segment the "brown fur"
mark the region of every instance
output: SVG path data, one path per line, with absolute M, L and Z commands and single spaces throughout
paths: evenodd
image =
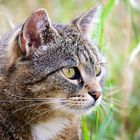
M 102 58 L 96 45 L 92 43 L 86 35 L 89 29 L 88 23 L 89 25 L 94 18 L 96 10 L 92 9 L 87 14 L 83 14 L 79 19 L 73 20 L 71 24 L 67 25 L 52 24 L 45 10 L 41 9 L 36 11 L 26 20 L 24 24 L 16 28 L 1 39 L 0 44 L 0 100 L 1 104 L 0 109 L 0 140 L 39 140 L 33 137 L 32 129 L 42 123 L 47 123 L 54 118 L 64 118 L 69 121 L 68 125 L 64 124 L 64 128 L 58 132 L 56 132 L 56 136 L 51 137 L 51 140 L 79 140 L 81 134 L 79 125 L 81 116 L 90 110 L 96 103 L 95 99 L 101 96 L 101 82 L 105 75 L 103 74 L 97 78 L 95 68 L 97 63 L 101 61 L 102 63 Z M 67 78 L 62 71 L 63 68 L 69 68 L 67 67 L 77 68 L 80 74 L 78 78 L 74 80 Z M 57 128 L 57 123 L 52 125 L 56 126 Z M 51 132 L 45 132 L 51 135 Z

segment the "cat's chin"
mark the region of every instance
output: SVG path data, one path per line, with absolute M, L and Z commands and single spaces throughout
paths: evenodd
M 88 115 L 89 114 L 94 110 L 95 106 L 96 105 L 92 105 L 88 107 L 75 110 L 72 108 L 67 108 L 60 110 L 63 112 L 67 115 L 70 114 L 75 116 L 80 117 L 83 115 Z

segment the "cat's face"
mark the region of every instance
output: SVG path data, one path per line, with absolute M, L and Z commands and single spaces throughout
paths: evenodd
M 54 54 L 58 59 L 60 55 L 64 55 L 65 53 L 65 58 L 68 58 L 65 61 L 68 61 L 66 65 L 63 65 L 63 60 L 62 62 L 60 62 L 63 66 L 54 73 L 48 78 L 48 80 L 53 79 L 54 84 L 55 82 L 55 87 L 53 87 L 54 91 L 50 94 L 55 95 L 54 98 L 56 98 L 56 102 L 54 102 L 53 107 L 59 108 L 59 110 L 64 111 L 68 113 L 83 114 L 83 113 L 90 112 L 93 108 L 94 107 L 100 103 L 102 98 L 102 89 L 101 85 L 103 80 L 105 76 L 104 58 L 100 55 L 95 45 L 95 44 L 90 43 L 85 39 L 81 36 L 79 37 L 75 36 L 74 42 L 72 44 L 69 42 L 65 43 L 67 44 L 64 48 L 64 53 L 63 51 L 58 55 Z M 68 53 L 67 45 L 70 50 L 74 50 Z
M 91 12 L 96 12 L 91 10 L 87 15 L 84 15 L 75 20 L 69 25 L 65 26 L 61 25 L 50 25 L 50 23 L 47 16 L 46 20 L 48 21 L 47 25 L 45 22 L 45 27 L 43 21 L 38 24 L 35 29 L 31 29 L 36 25 L 30 23 L 32 19 L 32 16 L 24 26 L 23 31 L 20 35 L 21 49 L 30 59 L 24 60 L 19 60 L 16 65 L 17 69 L 17 78 L 19 74 L 21 78 L 21 69 L 24 69 L 24 74 L 22 71 L 22 82 L 27 85 L 27 89 L 31 92 L 32 98 L 44 99 L 41 104 L 49 104 L 52 109 L 60 111 L 79 115 L 90 111 L 94 107 L 100 103 L 102 96 L 102 89 L 101 85 L 104 78 L 105 74 L 104 60 L 102 56 L 99 52 L 97 46 L 88 39 L 86 32 L 88 32 L 88 25 L 85 25 L 90 23 L 89 18 L 95 15 Z M 28 31 L 30 26 L 33 27 L 29 30 L 33 32 L 38 28 L 43 33 L 35 36 Z M 44 11 L 39 13 L 34 13 L 33 17 L 39 14 L 39 22 L 42 15 L 44 18 Z M 40 36 L 41 40 L 37 40 Z M 30 46 L 23 46 L 28 44 Z M 23 96 L 28 96 L 27 94 Z
M 104 80 L 105 73 L 104 60 L 98 51 L 95 45 L 91 43 L 85 38 L 79 34 L 71 28 L 66 27 L 64 29 L 62 26 L 63 30 L 63 34 L 57 42 L 57 46 L 50 45 L 54 48 L 49 50 L 47 45 L 41 46 L 39 51 L 36 52 L 33 60 L 36 68 L 33 69 L 38 69 L 38 72 L 34 76 L 35 82 L 32 78 L 30 83 L 34 82 L 32 86 L 29 86 L 32 91 L 37 94 L 38 98 L 48 98 L 47 102 L 48 101 L 53 108 L 59 110 L 64 111 L 68 113 L 76 113 L 76 114 L 88 112 L 95 106 L 100 103 L 102 96 L 102 90 L 101 85 L 103 78 Z M 67 32 L 69 28 L 71 29 L 71 33 L 72 34 L 68 35 L 70 30 Z M 40 77 L 38 80 L 38 76 Z
M 47 99 L 46 103 L 51 105 L 50 106 L 54 109 L 68 113 L 73 113 L 78 115 L 86 112 L 90 112 L 92 109 L 94 107 L 100 103 L 102 96 L 102 90 L 101 85 L 103 78 L 104 80 L 105 73 L 104 60 L 102 56 L 99 52 L 95 44 L 90 42 L 82 35 L 76 30 L 69 26 L 62 26 L 60 27 L 55 27 L 60 35 L 52 44 L 40 46 L 39 50 L 37 50 L 30 61 L 30 64 L 32 61 L 33 65 L 29 68 L 28 72 L 33 70 L 34 74 L 32 72 L 30 77 L 27 78 L 26 82 L 29 82 L 29 88 L 34 95 L 39 98 L 43 98 Z M 30 83 L 32 84 L 30 87 Z

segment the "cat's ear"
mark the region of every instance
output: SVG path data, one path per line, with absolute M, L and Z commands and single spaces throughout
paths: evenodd
M 96 6 L 96 7 L 91 9 L 87 12 L 84 13 L 80 16 L 72 21 L 71 24 L 77 27 L 81 33 L 82 32 L 86 37 L 88 37 L 90 36 L 90 34 L 95 26 L 95 25 L 99 23 L 100 16 L 101 10 L 101 6 L 99 5 L 100 6 Z
M 25 22 L 22 27 L 18 27 L 18 29 L 12 34 L 10 39 L 8 42 L 8 50 L 7 56 L 8 60 L 7 65 L 7 69 L 13 65 L 20 56 L 21 58 L 21 56 L 27 59 L 31 57 L 34 52 L 39 48 L 39 46 L 43 45 L 48 42 L 52 40 L 55 37 L 59 35 L 56 29 L 52 26 L 51 22 L 47 13 L 44 9 L 40 9 L 36 11 L 32 13 L 32 14 Z
M 22 29 L 20 33 L 19 32 L 19 37 L 18 39 L 20 48 L 22 53 L 25 53 L 27 58 L 28 57 L 31 56 L 34 51 L 39 48 L 40 45 L 49 42 L 57 33 L 58 35 L 58 33 L 54 27 L 52 25 L 49 17 L 47 13 L 44 9 L 40 9 L 32 13 L 32 15 L 28 18 L 24 24 Z

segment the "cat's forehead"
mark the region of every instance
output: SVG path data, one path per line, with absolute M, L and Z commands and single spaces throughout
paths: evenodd
M 61 36 L 61 43 L 60 47 L 61 47 L 67 51 L 69 51 L 71 53 L 75 53 L 75 55 L 82 59 L 82 57 L 84 62 L 84 59 L 90 59 L 96 61 L 98 58 L 98 53 L 97 55 L 98 49 L 96 45 L 92 39 L 92 41 L 87 38 L 86 37 L 86 36 L 79 31 L 78 30 L 77 28 L 70 26 L 61 26 L 59 27 L 59 26 L 57 27 L 59 32 Z M 82 61 L 81 59 L 80 61 Z
M 61 40 L 66 42 L 67 43 L 73 43 L 77 42 L 77 41 L 82 39 L 82 37 L 80 33 L 76 27 L 74 27 L 66 25 L 57 25 L 56 28 L 60 36 L 59 40 L 60 38 Z
M 36 55 L 39 56 L 39 60 L 41 60 L 39 63 L 39 65 L 41 65 L 41 61 L 46 63 L 47 67 L 48 65 L 52 65 L 48 67 L 53 67 L 55 70 L 66 66 L 76 66 L 81 65 L 85 67 L 87 69 L 93 69 L 94 65 L 97 61 L 98 57 L 97 48 L 95 44 L 91 42 L 82 35 L 79 31 L 72 27 L 68 26 L 56 26 L 58 27 L 54 27 L 57 29 L 60 36 L 57 38 L 56 38 L 55 42 L 50 43 L 43 46 L 39 49 L 39 54 Z M 38 57 L 37 58 L 38 60 Z
M 67 45 L 71 45 L 71 49 L 73 46 L 75 49 L 80 47 L 81 46 L 89 46 L 89 48 L 91 48 L 95 51 L 97 48 L 95 44 L 94 45 L 93 41 L 90 40 L 86 37 L 88 36 L 86 36 L 75 27 L 70 25 L 58 25 L 54 28 L 56 28 L 60 36 L 60 38 L 58 38 L 58 42 L 61 43 L 66 43 L 61 45 L 65 45 L 63 46 Z

